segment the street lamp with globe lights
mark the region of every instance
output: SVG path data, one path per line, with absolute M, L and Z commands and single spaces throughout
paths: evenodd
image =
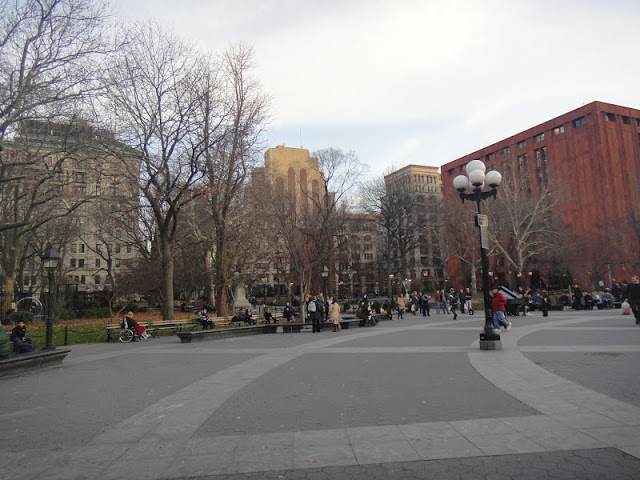
M 501 348 L 499 333 L 495 332 L 491 310 L 489 290 L 490 284 L 489 277 L 487 219 L 486 215 L 482 215 L 482 201 L 488 198 L 496 198 L 498 189 L 502 180 L 502 176 L 497 170 L 486 171 L 486 165 L 480 160 L 473 160 L 465 166 L 466 175 L 459 175 L 454 178 L 453 185 L 458 192 L 463 204 L 465 200 L 476 201 L 477 211 L 475 222 L 480 231 L 480 247 L 482 270 L 483 290 L 485 309 L 485 321 L 484 332 L 480 334 L 480 349 L 497 349 Z M 485 186 L 489 186 L 489 190 L 485 190 Z

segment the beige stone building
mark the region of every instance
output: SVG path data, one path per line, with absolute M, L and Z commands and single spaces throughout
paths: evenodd
M 283 144 L 273 148 L 269 148 L 264 154 L 265 172 L 268 176 L 273 187 L 289 193 L 293 198 L 298 215 L 309 212 L 314 203 L 319 203 L 321 198 L 325 195 L 325 181 L 319 170 L 318 160 L 310 155 L 308 149 L 287 147 Z
M 66 207 L 77 206 L 71 214 L 49 222 L 45 240 L 58 249 L 61 257 L 60 271 L 62 278 L 58 279 L 58 284 L 70 291 L 81 293 L 91 303 L 91 294 L 111 289 L 118 276 L 125 273 L 134 261 L 139 258 L 139 251 L 133 246 L 137 236 L 137 225 L 138 187 L 123 173 L 124 165 L 121 159 L 107 153 L 97 144 L 92 147 L 92 137 L 116 144 L 112 136 L 105 132 L 95 132 L 89 127 L 80 125 L 71 133 L 65 128 L 50 124 L 46 125 L 46 133 L 42 123 L 30 122 L 23 127 L 20 134 L 31 139 L 38 149 L 37 155 L 44 157 L 41 165 L 33 164 L 32 169 L 49 169 L 56 173 L 49 181 L 51 191 L 55 191 Z M 31 295 L 39 292 L 41 261 L 32 256 L 23 262 L 17 281 L 19 293 Z M 133 157 L 127 159 L 129 171 L 138 171 L 138 161 Z M 43 176 L 34 171 L 34 178 Z
M 443 287 L 447 277 L 446 266 L 446 244 L 444 236 L 444 223 L 441 210 L 442 188 L 441 177 L 438 167 L 410 164 L 385 176 L 385 183 L 388 195 L 404 196 L 406 200 L 399 199 L 397 209 L 403 209 L 409 218 L 404 225 L 412 237 L 404 242 L 407 246 L 406 258 L 402 259 L 397 245 L 390 247 L 395 250 L 391 256 L 394 258 L 388 274 L 393 276 L 399 287 L 403 286 L 407 290 L 432 290 Z

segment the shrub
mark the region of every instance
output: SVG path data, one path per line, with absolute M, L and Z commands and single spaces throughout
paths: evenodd
M 9 314 L 9 319 L 15 324 L 21 321 L 27 324 L 33 323 L 34 317 L 33 313 L 25 311 L 16 311 Z

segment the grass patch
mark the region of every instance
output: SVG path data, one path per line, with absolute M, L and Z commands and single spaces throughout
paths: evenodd
M 53 329 L 53 345 L 59 347 L 67 345 L 71 345 L 106 342 L 107 336 L 105 325 L 111 323 L 119 323 L 119 320 L 113 321 L 109 318 L 94 319 L 70 320 L 64 321 L 54 324 Z M 32 338 L 36 349 L 40 349 L 44 347 L 46 343 L 46 326 L 44 321 L 33 325 L 27 325 L 27 336 Z M 147 312 L 135 314 L 135 318 L 140 321 L 147 321 L 160 320 L 161 318 L 159 311 L 149 311 Z M 193 314 L 181 312 L 175 312 L 175 319 L 192 318 Z M 169 330 L 158 331 L 158 336 L 172 335 L 174 333 Z M 5 326 L 4 328 L 9 335 L 14 326 Z

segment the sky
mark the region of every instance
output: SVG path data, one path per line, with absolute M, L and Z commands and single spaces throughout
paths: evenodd
M 640 0 L 185 0 L 114 0 L 115 14 L 129 19 L 152 17 L 214 53 L 220 53 L 231 44 L 243 42 L 254 47 L 257 77 L 272 99 L 271 118 L 264 143 L 269 148 L 282 144 L 314 150 L 331 147 L 355 152 L 373 178 L 410 164 L 439 166 L 596 100 L 640 109 Z

